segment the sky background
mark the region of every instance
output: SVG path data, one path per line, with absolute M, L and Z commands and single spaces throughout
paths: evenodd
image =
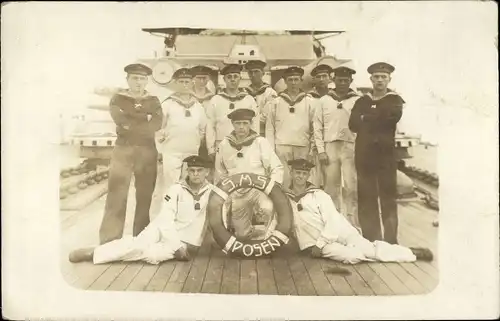
M 55 108 L 66 117 L 82 110 L 91 98 L 95 86 L 125 86 L 123 66 L 139 58 L 152 57 L 155 50 L 163 49 L 162 39 L 141 31 L 145 27 L 165 27 L 169 26 L 252 29 L 318 29 L 345 30 L 344 34 L 323 41 L 329 54 L 342 58 L 352 59 L 358 72 L 353 83 L 359 86 L 370 84 L 366 67 L 375 61 L 387 61 L 397 67 L 390 86 L 400 93 L 407 103 L 401 125 L 406 132 L 421 134 L 423 139 L 437 142 L 440 122 L 459 107 L 487 115 L 498 109 L 497 96 L 497 51 L 495 44 L 497 11 L 495 6 L 487 3 L 457 2 L 427 2 L 370 2 L 314 3 L 304 8 L 304 3 L 202 3 L 145 4 L 141 3 L 50 3 L 16 4 L 17 19 L 4 15 L 2 34 L 2 42 L 11 46 L 7 56 L 15 59 L 16 63 L 6 65 L 2 59 L 2 74 L 17 74 L 9 79 L 11 83 L 36 86 L 28 96 L 32 97 L 38 91 L 50 104 L 44 108 Z

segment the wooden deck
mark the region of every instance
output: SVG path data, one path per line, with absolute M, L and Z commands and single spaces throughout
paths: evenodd
M 312 296 L 337 295 L 388 295 L 421 294 L 430 293 L 438 284 L 437 235 L 438 228 L 432 226 L 432 222 L 437 216 L 437 212 L 427 208 L 420 201 L 400 204 L 399 209 L 400 226 L 399 231 L 400 244 L 408 246 L 425 246 L 431 248 L 436 256 L 433 262 L 398 263 L 364 263 L 351 266 L 338 263 L 325 259 L 314 259 L 298 254 L 295 242 L 286 246 L 278 255 L 269 259 L 243 260 L 226 257 L 208 236 L 197 254 L 190 262 L 181 262 L 171 261 L 156 265 L 138 262 L 97 265 L 87 262 L 72 264 L 67 260 L 69 251 L 79 247 L 92 246 L 98 243 L 98 230 L 103 211 L 106 194 L 99 199 L 80 211 L 61 211 L 62 242 L 61 257 L 61 267 L 65 280 L 73 286 L 80 289 L 118 291 L 149 291 L 195 293 L 242 294 L 267 294 Z M 329 267 L 342 266 L 351 271 L 350 275 L 342 275 L 325 273 Z M 133 214 L 134 201 L 133 192 L 129 198 L 128 214 Z M 130 233 L 130 220 L 128 215 L 125 233 Z M 158 198 L 153 201 L 157 204 Z

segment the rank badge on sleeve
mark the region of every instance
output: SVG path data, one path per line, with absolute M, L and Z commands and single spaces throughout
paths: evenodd
M 170 201 L 171 197 L 169 195 L 165 195 L 164 199 L 167 201 Z

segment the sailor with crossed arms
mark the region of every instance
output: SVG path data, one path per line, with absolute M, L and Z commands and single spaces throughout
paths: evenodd
M 220 142 L 216 156 L 215 168 L 218 176 L 221 180 L 232 175 L 243 173 L 252 173 L 269 177 L 281 185 L 283 181 L 283 166 L 280 160 L 267 140 L 254 130 L 255 114 L 254 109 L 240 108 L 233 111 L 227 115 L 231 122 L 234 130 Z M 229 207 L 227 223 L 229 230 L 234 230 L 234 234 L 240 241 L 266 238 L 272 231 L 272 225 L 276 223 L 271 199 L 261 191 L 251 188 L 246 188 L 234 191 L 228 199 Z M 253 224 L 254 212 L 264 226 L 264 230 L 257 230 Z
M 432 260 L 433 256 L 431 250 L 424 248 L 410 248 L 395 244 L 391 244 L 384 241 L 371 242 L 363 237 L 356 228 L 352 226 L 348 220 L 338 212 L 330 196 L 322 190 L 307 181 L 314 164 L 304 159 L 297 159 L 287 162 L 291 167 L 292 182 L 286 193 L 291 203 L 294 217 L 294 233 L 301 251 L 309 251 L 312 257 L 322 257 L 348 264 L 355 264 L 362 261 L 400 262 L 412 262 L 418 259 L 425 260 Z
M 183 160 L 190 155 L 197 155 L 202 141 L 205 136 L 206 122 L 206 116 L 205 111 L 202 106 L 192 94 L 192 75 L 189 69 L 185 68 L 181 68 L 174 73 L 173 78 L 175 81 L 176 91 L 162 103 L 164 117 L 162 127 L 157 134 L 157 147 L 159 152 L 161 152 L 163 161 L 163 191 L 167 190 L 171 185 L 179 181 L 182 177 Z
M 191 255 L 196 252 L 201 245 L 207 229 L 206 210 L 210 193 L 213 187 L 206 179 L 208 169 L 212 164 L 202 157 L 192 155 L 183 160 L 187 163 L 187 178 L 171 186 L 166 195 L 159 215 L 136 237 L 127 236 L 93 248 L 85 248 L 76 250 L 70 253 L 69 260 L 74 263 L 82 261 L 92 261 L 95 265 L 117 261 L 143 261 L 153 264 L 157 264 L 163 261 L 174 259 L 181 260 L 189 260 Z
M 268 84 L 263 82 L 264 69 L 267 63 L 262 60 L 250 60 L 245 64 L 245 68 L 249 76 L 251 83 L 246 89 L 249 94 L 255 99 L 260 113 L 260 135 L 265 137 L 265 131 L 267 112 L 267 106 L 273 99 L 277 97 L 276 91 Z
M 117 137 L 111 158 L 108 185 L 108 191 L 104 213 L 99 231 L 100 243 L 103 244 L 122 237 L 126 215 L 126 206 L 129 193 L 130 182 L 133 174 L 135 179 L 136 199 L 136 204 L 132 235 L 137 236 L 150 222 L 150 212 L 153 193 L 156 185 L 158 152 L 155 146 L 155 134 L 160 129 L 162 121 L 162 111 L 159 99 L 151 94 L 145 89 L 152 71 L 148 66 L 141 64 L 129 64 L 123 69 L 127 74 L 127 82 L 130 89 L 118 91 L 110 100 L 110 114 L 116 126 Z

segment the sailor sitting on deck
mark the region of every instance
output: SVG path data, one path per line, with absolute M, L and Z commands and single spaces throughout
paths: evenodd
M 418 259 L 427 260 L 432 260 L 433 256 L 429 249 L 421 248 L 410 248 L 381 241 L 370 242 L 361 235 L 356 228 L 352 226 L 346 218 L 338 212 L 330 196 L 307 181 L 314 164 L 304 159 L 297 159 L 287 162 L 292 168 L 292 183 L 287 193 L 293 209 L 294 217 L 294 232 L 301 250 L 310 250 L 312 257 L 322 257 L 349 264 L 355 264 L 361 261 L 406 262 L 412 262 Z
M 156 264 L 170 259 L 189 260 L 190 256 L 189 252 L 197 249 L 201 244 L 207 229 L 206 216 L 206 210 L 210 192 L 213 186 L 206 179 L 210 162 L 199 156 L 190 156 L 184 159 L 188 167 L 186 180 L 178 182 L 170 187 L 166 196 L 160 213 L 137 237 L 127 236 L 94 248 L 86 248 L 73 251 L 69 256 L 69 260 L 74 263 L 87 260 L 97 264 L 107 263 L 115 261 L 137 261 L 142 260 L 152 264 Z

